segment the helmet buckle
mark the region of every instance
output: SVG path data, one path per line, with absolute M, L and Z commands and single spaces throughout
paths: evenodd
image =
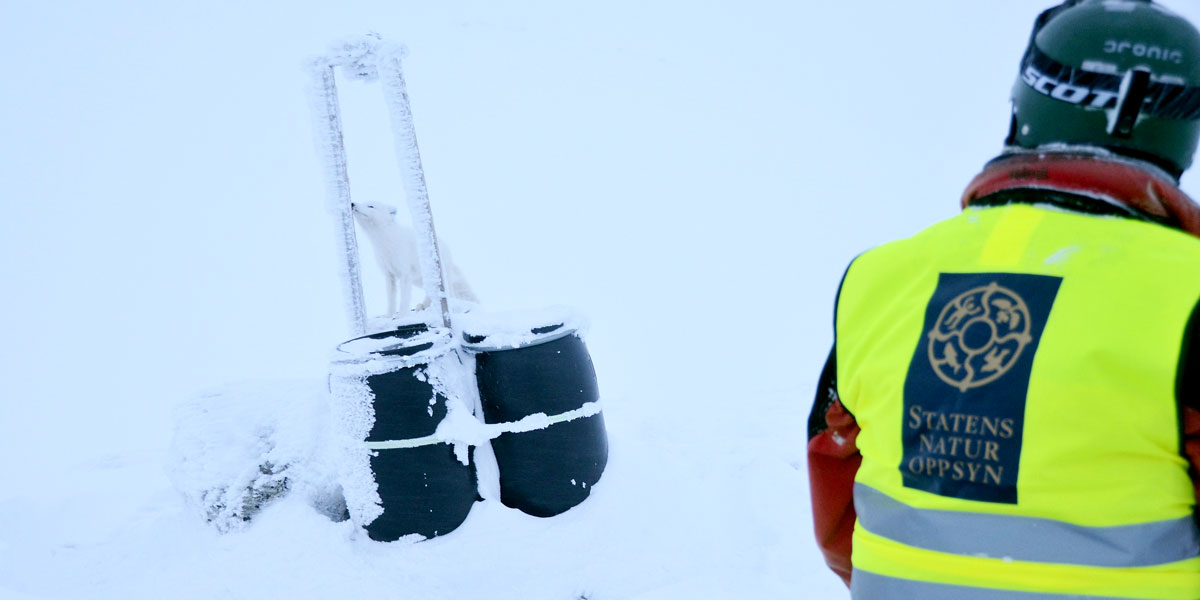
M 1114 137 L 1127 138 L 1131 137 L 1148 94 L 1151 81 L 1151 74 L 1149 70 L 1143 67 L 1137 67 L 1126 71 L 1119 89 L 1117 107 L 1109 110 L 1107 132 Z

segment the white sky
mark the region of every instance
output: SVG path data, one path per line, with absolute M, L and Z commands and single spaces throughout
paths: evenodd
M 567 303 L 592 317 L 592 348 L 606 389 L 635 400 L 641 381 L 746 375 L 653 371 L 662 352 L 759 352 L 771 368 L 754 376 L 766 387 L 794 387 L 805 397 L 827 348 L 833 292 L 844 265 L 858 252 L 952 214 L 963 186 L 998 149 L 1007 127 L 1008 95 L 1032 20 L 1046 2 L 934 0 L 895 2 L 484 2 L 112 2 L 4 0 L 0 2 L 0 55 L 7 57 L 0 93 L 0 283 L 0 451 L 9 456 L 33 440 L 51 442 L 46 455 L 0 465 L 1 481 L 87 447 L 100 451 L 161 448 L 169 437 L 169 405 L 197 389 L 231 380 L 320 376 L 331 348 L 346 336 L 331 232 L 306 104 L 304 60 L 342 36 L 374 30 L 409 45 L 408 81 L 438 227 L 487 306 L 502 309 Z M 345 83 L 342 88 L 355 198 L 399 199 L 387 126 L 376 89 Z M 1200 4 L 1177 0 L 1164 3 L 1200 21 Z

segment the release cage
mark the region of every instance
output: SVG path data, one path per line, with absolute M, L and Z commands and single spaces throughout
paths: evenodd
M 314 128 L 318 153 L 323 159 L 327 192 L 326 209 L 334 218 L 344 300 L 352 338 L 337 346 L 330 367 L 329 381 L 337 428 L 343 438 L 347 468 L 344 485 L 349 516 L 375 540 L 390 541 L 414 534 L 428 538 L 451 532 L 466 520 L 473 504 L 482 498 L 476 460 L 482 449 L 494 454 L 502 503 L 531 515 L 550 518 L 584 502 L 607 466 L 608 444 L 595 372 L 577 317 L 557 310 L 535 313 L 514 329 L 512 319 L 475 310 L 461 327 L 452 315 L 402 67 L 404 50 L 374 34 L 343 42 L 312 63 Z M 347 77 L 380 82 L 388 109 L 407 205 L 415 229 L 423 283 L 433 310 L 412 313 L 415 321 L 369 320 L 363 295 L 360 258 L 351 206 L 350 187 L 336 82 L 339 68 Z M 475 430 L 467 432 L 457 414 L 469 413 Z

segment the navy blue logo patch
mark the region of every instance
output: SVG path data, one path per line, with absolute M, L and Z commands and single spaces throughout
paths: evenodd
M 945 496 L 1000 503 L 1017 503 L 1017 481 L 1022 443 L 1025 405 L 1034 356 L 1062 280 L 1058 277 L 1006 273 L 942 274 L 926 310 L 925 327 L 909 368 L 904 390 L 903 459 L 900 467 L 905 486 Z

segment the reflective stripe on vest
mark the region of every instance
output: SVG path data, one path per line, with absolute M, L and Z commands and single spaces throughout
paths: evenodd
M 1042 518 L 913 508 L 861 483 L 855 483 L 854 501 L 860 524 L 873 533 L 911 546 L 940 552 L 1026 561 L 1109 567 L 1142 567 L 1176 562 L 1200 556 L 1200 540 L 1194 519 L 1189 517 L 1149 523 L 1108 527 L 1088 527 Z
M 868 600 L 1012 600 L 1121 600 L 1108 596 L 1087 596 L 1054 594 L 987 589 L 931 583 L 887 577 L 864 571 L 855 571 L 852 577 L 851 593 L 853 598 Z

